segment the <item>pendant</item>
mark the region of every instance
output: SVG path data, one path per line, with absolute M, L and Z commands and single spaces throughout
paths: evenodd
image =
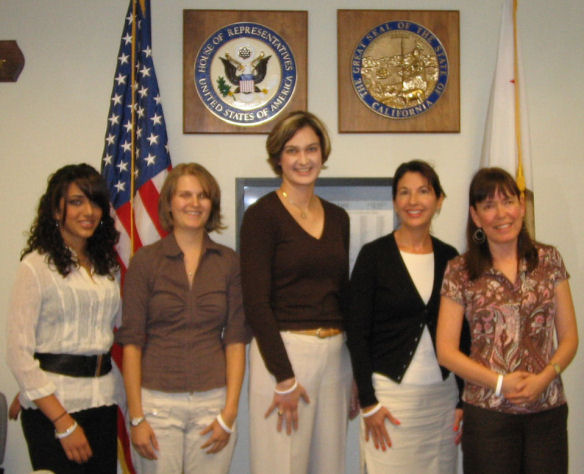
M 300 217 L 304 219 L 308 219 L 308 215 L 306 211 L 305 211 L 299 206 L 291 200 L 285 191 L 281 191 L 282 194 L 284 198 L 300 212 Z

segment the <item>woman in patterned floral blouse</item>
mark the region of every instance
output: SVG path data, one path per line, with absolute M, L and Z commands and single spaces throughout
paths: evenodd
M 574 309 L 568 280 L 569 276 L 558 251 L 553 247 L 535 242 L 529 237 L 524 222 L 525 202 L 513 178 L 500 168 L 485 168 L 478 171 L 471 183 L 469 195 L 469 217 L 467 227 L 467 252 L 449 263 L 444 277 L 437 335 L 438 362 L 466 380 L 464 395 L 464 427 L 462 445 L 465 471 L 474 473 L 567 472 L 567 407 L 560 374 L 572 360 L 577 350 L 578 340 Z M 463 318 L 468 320 L 472 337 L 470 357 L 459 351 L 458 344 Z

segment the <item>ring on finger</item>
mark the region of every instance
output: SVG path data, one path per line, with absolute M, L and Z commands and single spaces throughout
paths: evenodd
M 283 410 L 278 410 L 277 414 L 279 415 L 277 416 L 283 416 L 284 412 Z

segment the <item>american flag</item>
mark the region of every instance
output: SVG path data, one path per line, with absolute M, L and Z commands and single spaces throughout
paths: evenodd
M 157 240 L 165 234 L 159 223 L 157 207 L 160 189 L 171 165 L 167 142 L 167 134 L 152 57 L 150 7 L 150 0 L 131 0 L 125 19 L 114 78 L 101 169 L 110 191 L 110 200 L 115 212 L 116 225 L 121 234 L 117 250 L 122 269 L 122 279 L 128 266 L 130 258 L 137 249 Z M 134 472 L 129 453 L 129 444 L 124 419 L 120 417 L 118 425 L 119 467 L 122 472 Z M 121 349 L 114 346 L 113 356 L 117 365 L 121 368 Z

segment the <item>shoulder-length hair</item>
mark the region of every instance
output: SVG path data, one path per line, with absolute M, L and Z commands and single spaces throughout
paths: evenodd
M 161 191 L 158 206 L 159 219 L 162 226 L 167 232 L 171 232 L 174 227 L 174 223 L 171 210 L 171 201 L 175 194 L 179 178 L 185 175 L 192 175 L 198 179 L 205 193 L 211 201 L 212 205 L 209 217 L 205 226 L 205 231 L 210 232 L 215 231 L 220 232 L 227 227 L 223 225 L 221 211 L 221 192 L 218 183 L 210 172 L 200 164 L 196 163 L 186 163 L 178 165 L 171 170 L 165 180 Z
M 21 259 L 30 252 L 37 251 L 48 256 L 49 263 L 53 264 L 61 275 L 65 276 L 69 274 L 73 265 L 78 264 L 73 258 L 71 250 L 64 241 L 60 231 L 60 226 L 64 225 L 67 213 L 67 194 L 70 184 L 75 183 L 88 199 L 99 206 L 102 212 L 102 218 L 92 236 L 87 239 L 87 253 L 95 272 L 100 275 L 108 275 L 113 277 L 119 266 L 114 246 L 118 242 L 119 234 L 115 227 L 114 221 L 110 214 L 109 194 L 106 183 L 100 174 L 91 166 L 84 163 L 64 166 L 51 175 L 48 180 L 47 189 L 40 199 L 36 217 L 29 231 L 26 247 L 21 251 Z M 63 210 L 60 220 L 56 217 L 63 202 Z
M 399 182 L 404 175 L 408 172 L 413 172 L 418 173 L 425 178 L 430 186 L 433 190 L 437 198 L 446 197 L 446 195 L 441 185 L 438 175 L 432 166 L 424 160 L 413 160 L 412 161 L 406 162 L 399 165 L 394 174 L 392 189 L 392 197 L 395 202 Z
M 471 182 L 469 190 L 469 206 L 476 210 L 478 204 L 500 193 L 504 196 L 515 196 L 520 199 L 521 193 L 514 178 L 507 172 L 500 168 L 481 168 L 474 176 Z M 473 235 L 478 229 L 471 216 L 469 207 L 469 213 L 467 221 L 466 237 L 467 243 L 466 263 L 471 281 L 475 279 L 493 266 L 492 256 L 486 238 L 483 243 L 478 243 L 473 239 Z M 538 256 L 536 247 L 527 230 L 524 221 L 518 237 L 517 248 L 518 259 L 525 258 L 528 271 L 532 271 L 538 265 Z
M 322 162 L 323 166 L 327 160 L 331 151 L 331 142 L 325 125 L 320 119 L 310 112 L 300 110 L 291 112 L 278 121 L 268 136 L 266 143 L 266 149 L 268 153 L 268 162 L 274 171 L 278 176 L 282 176 L 282 170 L 280 162 L 282 152 L 286 144 L 298 131 L 306 126 L 311 127 L 318 137 L 320 143 Z

